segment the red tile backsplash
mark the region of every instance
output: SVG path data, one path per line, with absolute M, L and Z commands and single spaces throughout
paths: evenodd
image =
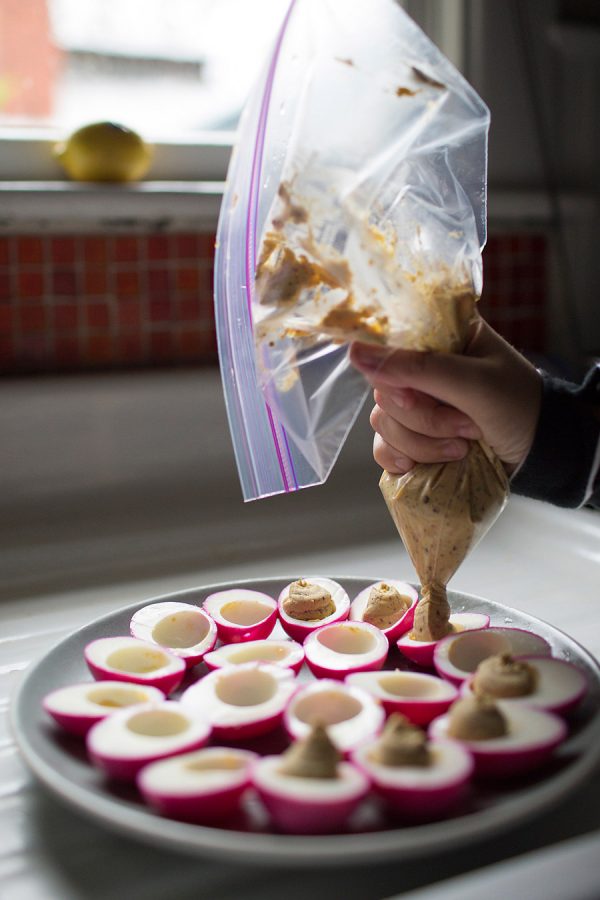
M 213 306 L 213 269 L 214 233 L 178 233 L 135 235 L 94 234 L 80 235 L 0 235 L 0 369 L 5 373 L 72 371 L 140 366 L 214 362 L 217 358 Z M 482 314 L 509 340 L 523 351 L 544 351 L 548 248 L 545 234 L 492 234 L 484 254 L 485 285 L 480 304 Z

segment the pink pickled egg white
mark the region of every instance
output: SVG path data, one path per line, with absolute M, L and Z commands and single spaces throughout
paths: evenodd
M 414 612 L 418 599 L 418 592 L 408 583 L 396 580 L 387 580 L 373 583 L 361 591 L 351 603 L 349 615 L 349 619 L 353 621 L 363 621 L 364 614 L 366 609 L 371 591 L 375 587 L 380 587 L 383 583 L 393 587 L 403 596 L 410 598 L 410 606 L 397 622 L 390 626 L 381 630 L 386 636 L 390 642 L 396 639 L 412 628 L 414 619 Z
M 204 599 L 203 608 L 216 623 L 219 639 L 224 643 L 231 643 L 264 639 L 269 637 L 277 621 L 277 605 L 274 599 L 264 593 L 240 587 L 213 593 Z
M 274 729 L 280 722 L 284 710 L 298 686 L 292 670 L 275 665 L 256 663 L 247 663 L 239 665 L 221 668 L 210 673 L 182 693 L 181 702 L 185 709 L 204 715 L 211 724 L 216 739 L 241 740 L 256 737 Z
M 288 598 L 290 587 L 293 582 L 289 584 L 280 592 L 277 602 L 280 623 L 285 632 L 294 640 L 303 642 L 310 633 L 319 628 L 337 621 L 341 621 L 348 618 L 350 607 L 350 599 L 344 588 L 338 583 L 330 579 L 318 575 L 304 578 L 308 582 L 319 585 L 324 588 L 330 593 L 335 610 L 330 616 L 317 620 L 298 620 L 288 615 L 284 608 L 284 601 Z
M 313 834 L 340 831 L 369 790 L 369 780 L 365 774 L 351 764 L 342 762 L 338 764 L 338 779 L 311 778 L 288 776 L 280 772 L 282 762 L 280 756 L 267 756 L 258 761 L 253 768 L 253 783 L 255 788 L 277 827 L 284 832 L 296 834 Z
M 237 812 L 243 795 L 251 783 L 251 766 L 258 758 L 256 754 L 247 750 L 219 747 L 210 747 L 155 762 L 144 767 L 137 775 L 137 785 L 146 803 L 164 816 L 200 824 L 211 824 L 225 820 Z
M 347 685 L 365 690 L 380 702 L 388 716 L 393 712 L 401 713 L 416 725 L 424 725 L 445 712 L 458 696 L 457 688 L 441 678 L 425 673 L 395 670 L 397 671 L 364 672 L 348 675 L 344 681 Z
M 192 667 L 201 661 L 205 653 L 213 649 L 217 639 L 217 628 L 210 616 L 203 610 L 191 604 L 180 602 L 166 601 L 146 605 L 137 611 L 131 619 L 130 630 L 133 637 L 161 646 L 183 659 L 188 667 Z
M 121 711 L 104 719 L 92 727 L 88 733 L 86 744 L 91 761 L 111 777 L 123 780 L 132 780 L 143 766 L 159 759 L 201 748 L 208 741 L 211 731 L 209 723 L 198 713 L 192 713 L 177 702 L 168 700 Z
M 532 666 L 536 674 L 534 691 L 523 696 L 503 698 L 503 702 L 528 706 L 556 713 L 565 713 L 572 709 L 582 700 L 588 689 L 588 679 L 583 671 L 570 662 L 546 656 L 523 656 L 514 658 Z M 470 675 L 461 685 L 461 696 L 469 696 L 474 675 Z
M 373 742 L 354 750 L 350 757 L 355 765 L 367 774 L 377 791 L 388 803 L 392 809 L 412 819 L 425 819 L 445 813 L 463 798 L 474 771 L 474 765 L 471 753 L 457 742 L 440 740 L 429 742 L 430 766 L 389 766 L 381 764 L 374 756 L 377 744 Z
M 316 630 L 307 637 L 304 644 L 304 649 L 307 665 L 316 677 L 343 678 L 349 673 L 383 668 L 390 646 L 385 635 L 376 627 L 360 621 L 344 621 L 324 626 Z
M 152 702 L 165 700 L 165 694 L 160 690 L 151 686 L 144 686 L 117 681 L 106 681 L 76 684 L 60 688 L 50 693 L 43 699 L 43 707 L 63 728 L 71 733 L 84 736 L 94 724 L 121 709 Z
M 204 661 L 209 670 L 244 664 L 250 662 L 262 662 L 281 666 L 292 670 L 297 673 L 301 667 L 304 660 L 304 649 L 300 644 L 288 639 L 282 640 L 266 639 L 255 641 L 249 641 L 242 644 L 225 644 L 205 655 Z
M 300 689 L 290 701 L 284 713 L 284 725 L 290 737 L 294 739 L 301 739 L 307 735 L 316 721 L 326 727 L 330 738 L 340 752 L 346 753 L 380 732 L 385 719 L 384 709 L 368 692 L 332 679 L 323 679 L 311 683 Z
M 441 641 L 417 641 L 411 638 L 411 631 L 400 637 L 396 644 L 398 650 L 407 658 L 419 666 L 426 668 L 434 668 L 434 650 Z M 449 617 L 449 622 L 460 630 L 459 632 L 484 629 L 489 626 L 489 616 L 478 613 L 454 613 Z
M 471 741 L 454 738 L 473 754 L 476 774 L 480 775 L 500 777 L 521 774 L 531 771 L 546 761 L 559 744 L 565 739 L 567 732 L 566 724 L 556 715 L 531 707 L 510 704 L 505 701 L 497 701 L 497 706 L 508 721 L 508 734 L 492 739 Z M 435 719 L 429 727 L 429 735 L 432 740 L 448 738 L 449 714 Z
M 98 638 L 86 646 L 84 652 L 85 660 L 94 678 L 98 680 L 106 679 L 119 680 L 157 687 L 168 694 L 179 685 L 186 670 L 186 665 L 183 660 L 166 649 L 155 644 L 127 636 Z
M 447 636 L 440 641 L 435 648 L 433 658 L 434 666 L 440 675 L 458 685 L 476 670 L 480 662 L 491 656 L 507 653 L 514 655 L 530 654 L 551 656 L 551 647 L 545 639 L 534 633 L 521 629 L 506 627 L 490 626 L 483 630 L 466 633 L 461 632 Z

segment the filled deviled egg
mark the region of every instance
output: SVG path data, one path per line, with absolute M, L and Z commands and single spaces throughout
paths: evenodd
M 280 623 L 285 632 L 294 640 L 302 642 L 315 630 L 329 624 L 347 619 L 349 614 L 350 602 L 348 594 L 340 584 L 328 578 L 315 576 L 310 578 L 302 578 L 286 586 L 281 592 L 277 601 Z
M 209 747 L 151 763 L 139 771 L 137 778 L 137 786 L 146 803 L 163 816 L 197 824 L 210 825 L 224 822 L 238 813 L 243 796 L 251 784 L 251 767 L 258 757 L 255 753 L 246 750 L 220 747 Z
M 343 831 L 352 814 L 369 791 L 369 778 L 352 764 L 341 761 L 339 752 L 320 723 L 315 723 L 306 736 L 293 744 L 282 755 L 262 757 L 253 767 L 253 784 L 276 827 L 282 831 L 295 834 L 319 834 Z
M 215 622 L 219 639 L 224 643 L 234 643 L 265 639 L 269 637 L 277 621 L 277 604 L 273 598 L 261 592 L 240 587 L 216 592 L 207 596 L 203 602 L 203 608 Z
M 305 656 L 303 647 L 298 643 L 288 639 L 279 640 L 273 639 L 250 641 L 240 644 L 225 644 L 207 654 L 204 658 L 205 665 L 210 670 L 253 662 L 260 662 L 278 665 L 298 673 L 304 661 Z
M 418 600 L 418 593 L 412 586 L 405 582 L 394 580 L 375 582 L 360 592 L 352 602 L 350 608 L 349 619 L 353 621 L 363 621 L 376 627 L 382 631 L 390 642 L 397 639 L 412 628 L 414 619 L 414 613 Z
M 435 669 L 441 676 L 455 684 L 459 684 L 474 673 L 480 663 L 486 658 L 503 654 L 510 654 L 514 656 L 529 655 L 551 655 L 551 648 L 546 640 L 533 632 L 511 627 L 490 626 L 482 630 L 448 635 L 435 648 L 433 658 Z
M 147 686 L 153 686 L 168 694 L 177 688 L 181 682 L 186 670 L 186 665 L 183 659 L 170 651 L 153 643 L 128 636 L 98 638 L 86 645 L 84 651 L 84 658 L 94 678 L 98 680 L 110 680 L 125 681 Z
M 207 718 L 211 725 L 215 739 L 238 741 L 254 738 L 272 731 L 280 724 L 283 713 L 298 685 L 291 669 L 269 664 L 252 662 L 214 670 L 182 693 L 181 702 L 184 708 Z
M 367 691 L 382 705 L 387 715 L 395 713 L 401 714 L 412 723 L 418 725 L 426 725 L 435 718 L 443 714 L 458 697 L 458 689 L 447 681 L 428 673 L 396 670 L 394 671 L 364 672 L 348 675 L 345 680 L 346 684 Z
M 429 740 L 425 732 L 401 715 L 396 713 L 390 716 L 380 738 L 362 746 L 351 754 L 352 761 L 369 777 L 377 792 L 382 796 L 393 811 L 413 820 L 427 820 L 439 817 L 449 812 L 465 796 L 474 768 L 473 760 L 469 751 L 455 741 L 441 740 Z
M 84 736 L 94 724 L 122 709 L 167 699 L 162 691 L 151 686 L 144 686 L 116 681 L 104 680 L 71 685 L 54 690 L 43 699 L 43 708 L 62 728 L 75 735 Z
M 310 683 L 299 689 L 289 703 L 284 713 L 283 722 L 288 735 L 294 740 L 299 740 L 307 736 L 317 721 L 327 728 L 328 735 L 340 752 L 346 754 L 362 742 L 371 738 L 381 730 L 385 719 L 384 709 L 372 695 L 361 689 L 332 679 L 324 679 Z
M 165 648 L 175 655 L 183 659 L 188 668 L 201 662 L 205 654 L 214 648 L 217 638 L 217 628 L 210 616 L 202 608 L 183 602 L 166 601 L 146 605 L 137 611 L 131 619 L 130 630 L 133 637 Z
M 390 647 L 387 638 L 376 626 L 360 621 L 341 621 L 324 626 L 312 632 L 305 640 L 304 647 L 306 662 L 315 677 L 342 679 L 350 673 L 382 669 Z
M 201 748 L 207 743 L 211 733 L 211 728 L 205 717 L 187 710 L 178 702 L 168 701 L 150 703 L 117 712 L 94 725 L 87 734 L 86 745 L 91 762 L 111 777 L 120 780 L 132 780 L 143 766 L 160 759 Z

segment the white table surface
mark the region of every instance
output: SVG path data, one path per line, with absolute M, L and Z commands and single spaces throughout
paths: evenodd
M 294 870 L 219 864 L 160 851 L 112 834 L 60 804 L 34 782 L 21 760 L 8 726 L 9 700 L 25 669 L 72 629 L 122 605 L 167 592 L 217 581 L 268 575 L 321 574 L 415 578 L 377 490 L 377 471 L 369 461 L 369 435 L 364 416 L 328 485 L 296 495 L 243 506 L 239 495 L 222 407 L 213 374 L 184 373 L 7 382 L 0 388 L 0 430 L 10 436 L 0 475 L 0 900 L 104 900 L 118 895 L 133 900 L 316 898 L 378 899 L 428 888 L 422 899 L 451 900 L 459 896 L 453 877 L 471 873 L 468 898 L 512 880 L 511 895 L 549 900 L 560 895 L 539 893 L 556 857 L 553 852 L 535 856 L 535 850 L 576 838 L 559 849 L 575 874 L 583 852 L 600 851 L 600 772 L 565 802 L 506 835 L 412 864 Z M 515 606 L 566 631 L 596 656 L 600 656 L 600 515 L 589 510 L 566 511 L 513 496 L 501 518 L 456 575 L 451 587 Z M 588 887 L 573 876 L 568 900 L 588 900 Z M 528 889 L 520 895 L 513 880 L 524 870 Z M 519 865 L 493 866 L 520 855 Z

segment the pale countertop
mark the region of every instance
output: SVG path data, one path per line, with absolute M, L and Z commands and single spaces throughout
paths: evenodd
M 170 371 L 122 375 L 6 380 L 0 387 L 0 428 L 4 437 L 0 481 L 0 893 L 1 900 L 104 900 L 119 894 L 137 900 L 221 898 L 339 897 L 375 900 L 440 882 L 431 899 L 459 896 L 450 878 L 477 869 L 473 897 L 487 882 L 491 898 L 503 871 L 486 867 L 520 853 L 539 874 L 554 856 L 537 858 L 530 851 L 582 834 L 600 852 L 600 774 L 554 811 L 504 836 L 407 866 L 381 865 L 364 868 L 284 870 L 220 865 L 156 850 L 113 835 L 65 807 L 35 784 L 21 761 L 8 727 L 9 698 L 25 669 L 67 633 L 105 612 L 159 594 L 222 580 L 305 573 L 415 579 L 377 488 L 377 469 L 370 459 L 370 433 L 363 415 L 329 482 L 320 488 L 246 505 L 241 501 L 216 372 Z M 558 626 L 600 658 L 600 515 L 589 510 L 567 511 L 513 496 L 501 518 L 456 575 L 450 587 L 514 606 Z M 595 896 L 573 882 L 569 900 Z M 527 898 L 555 897 L 528 888 Z

